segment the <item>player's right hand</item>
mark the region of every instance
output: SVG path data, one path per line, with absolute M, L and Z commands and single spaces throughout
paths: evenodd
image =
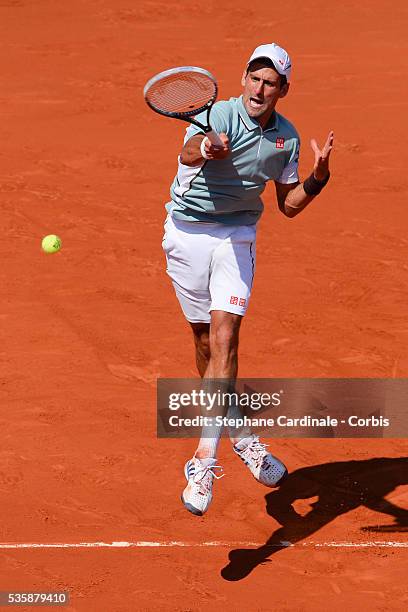
M 207 138 L 204 146 L 208 159 L 225 159 L 229 155 L 231 151 L 229 143 L 229 139 L 225 133 L 221 133 L 219 136 L 223 143 L 222 147 L 214 145 L 210 142 L 208 138 Z

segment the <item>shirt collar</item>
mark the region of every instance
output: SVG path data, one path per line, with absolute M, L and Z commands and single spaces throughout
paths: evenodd
M 261 128 L 260 124 L 254 119 L 249 116 L 244 105 L 243 100 L 242 94 L 238 99 L 238 111 L 241 118 L 245 126 L 248 131 L 253 131 L 256 129 Z M 275 130 L 279 130 L 279 117 L 275 110 L 269 120 L 266 126 L 263 131 Z

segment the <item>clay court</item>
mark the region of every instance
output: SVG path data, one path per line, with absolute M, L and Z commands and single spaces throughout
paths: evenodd
M 0 0 L 0 192 L 2 213 L 1 270 L 1 381 L 2 401 L 0 461 L 1 591 L 70 591 L 69 611 L 97 612 L 234 610 L 290 612 L 357 610 L 384 611 L 407 610 L 407 444 L 405 439 L 334 440 L 278 439 L 270 449 L 290 467 L 292 488 L 269 492 L 256 482 L 233 455 L 228 440 L 221 441 L 220 460 L 227 476 L 217 483 L 211 511 L 200 519 L 187 513 L 178 499 L 184 485 L 183 466 L 195 448 L 195 440 L 156 439 L 156 378 L 196 376 L 192 340 L 167 276 L 161 245 L 165 208 L 185 125 L 153 114 L 143 102 L 142 85 L 154 74 L 171 66 L 200 65 L 218 76 L 221 99 L 241 94 L 240 77 L 247 57 L 258 44 L 274 40 L 289 50 L 294 65 L 291 91 L 277 109 L 296 125 L 302 140 L 300 176 L 308 175 L 313 164 L 310 137 L 322 144 L 330 128 L 336 133 L 329 186 L 307 211 L 292 221 L 278 212 L 273 185 L 267 187 L 258 243 L 257 275 L 250 309 L 241 331 L 240 376 L 245 377 L 352 377 L 403 378 L 408 376 L 407 333 L 408 264 L 406 146 L 407 80 L 406 2 L 294 0 L 289 6 L 253 1 L 198 2 L 107 0 Z M 41 237 L 53 233 L 62 236 L 62 251 L 50 257 L 41 252 Z M 290 507 L 302 517 L 291 522 Z

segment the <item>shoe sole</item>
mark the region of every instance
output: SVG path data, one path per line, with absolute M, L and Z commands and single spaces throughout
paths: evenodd
M 267 484 L 259 480 L 252 474 L 253 478 L 258 482 L 264 486 L 266 486 L 268 488 L 275 488 L 280 487 L 287 478 L 288 476 L 288 472 L 286 469 L 284 473 L 277 482 L 273 484 Z
M 272 486 L 273 488 L 281 486 L 286 479 L 287 479 L 289 474 L 287 468 L 284 473 L 280 479 L 273 485 Z
M 191 504 L 185 501 L 183 497 L 183 495 L 181 495 L 181 500 L 185 508 L 191 513 L 196 516 L 203 516 L 203 512 L 196 508 Z

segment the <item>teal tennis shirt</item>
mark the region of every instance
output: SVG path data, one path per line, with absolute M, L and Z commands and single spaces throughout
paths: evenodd
M 248 225 L 255 224 L 261 216 L 264 207 L 261 198 L 267 181 L 272 180 L 286 184 L 298 182 L 298 173 L 299 137 L 293 125 L 281 115 L 275 112 L 264 129 L 248 115 L 241 97 L 218 102 L 213 106 L 210 119 L 212 127 L 219 133 L 224 132 L 228 136 L 232 153 L 224 160 L 203 160 L 199 165 L 192 167 L 184 165 L 179 161 L 177 174 L 171 186 L 171 201 L 165 206 L 175 219 L 188 221 L 214 222 L 237 225 Z M 186 131 L 185 142 L 197 133 L 204 133 L 201 129 L 191 124 Z M 206 113 L 197 116 L 197 120 L 206 123 Z

